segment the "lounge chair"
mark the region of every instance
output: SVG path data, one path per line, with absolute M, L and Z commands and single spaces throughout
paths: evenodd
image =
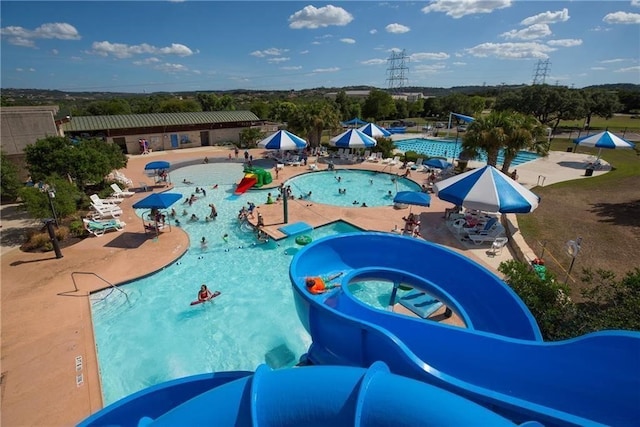
M 124 213 L 121 208 L 117 206 L 113 205 L 99 205 L 92 203 L 91 205 L 94 212 L 93 218 L 96 219 L 117 218 Z
M 100 205 L 116 205 L 122 202 L 122 199 L 115 197 L 109 197 L 104 199 L 100 198 L 97 194 L 94 194 L 90 196 L 92 203 Z
M 443 303 L 434 298 L 430 295 L 420 290 L 414 289 L 403 296 L 399 299 L 399 303 L 406 308 L 422 318 L 425 319 L 430 316 L 443 306 Z
M 395 165 L 399 163 L 400 156 L 395 156 L 389 163 L 389 165 Z
M 113 197 L 123 198 L 124 197 L 130 197 L 136 194 L 132 191 L 123 190 L 119 187 L 117 183 L 113 183 L 112 185 L 111 183 L 111 188 L 114 190 Z
M 497 238 L 502 236 L 505 231 L 503 226 L 499 222 L 495 222 L 488 230 L 484 230 L 476 232 L 475 233 L 471 232 L 467 235 L 470 240 L 476 245 L 480 245 L 483 243 L 491 242 L 492 244 Z
M 90 233 L 97 237 L 104 235 L 108 231 L 113 230 L 118 231 L 123 229 L 126 224 L 118 219 L 114 219 L 107 221 L 98 221 L 84 218 L 83 221 L 85 229 Z
M 362 160 L 367 160 L 369 159 L 371 155 L 371 151 L 369 150 L 365 150 L 362 157 Z
M 505 237 L 497 237 L 492 243 L 491 250 L 490 248 L 489 254 L 493 256 L 495 256 L 501 253 L 504 247 L 507 243 L 509 238 Z

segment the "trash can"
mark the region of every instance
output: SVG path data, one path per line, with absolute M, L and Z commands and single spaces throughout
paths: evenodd
M 592 176 L 593 174 L 594 169 L 592 168 L 587 168 L 585 171 L 585 176 Z
M 573 148 L 574 147 L 571 146 L 567 147 L 566 152 L 573 152 Z

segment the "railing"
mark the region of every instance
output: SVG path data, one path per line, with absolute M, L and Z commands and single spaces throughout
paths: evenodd
M 101 301 L 105 299 L 110 295 L 111 295 L 115 289 L 125 295 L 126 301 L 130 304 L 129 297 L 128 299 L 128 294 L 117 286 L 95 273 L 91 272 L 72 272 L 71 276 L 74 287 L 74 291 L 67 291 L 59 293 L 57 295 L 70 296 L 89 296 L 89 294 L 83 295 L 68 295 L 71 293 L 79 291 L 76 281 L 75 276 L 78 275 L 92 275 L 96 277 L 105 283 L 108 284 L 111 289 L 109 293 L 99 300 Z

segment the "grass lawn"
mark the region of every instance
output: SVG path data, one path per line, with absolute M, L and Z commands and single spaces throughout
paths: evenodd
M 577 298 L 580 285 L 580 272 L 585 268 L 611 270 L 620 278 L 633 269 L 640 266 L 640 148 L 639 143 L 636 150 L 602 150 L 602 158 L 614 167 L 611 172 L 593 178 L 570 181 L 533 189 L 541 198 L 540 206 L 531 214 L 517 216 L 522 234 L 530 247 L 539 255 L 542 251 L 542 244 L 546 245 L 544 258 L 548 267 L 563 282 L 566 275 L 561 268 L 568 269 L 571 259 L 565 248 L 566 242 L 581 236 L 583 240 L 580 252 L 576 259 L 568 284 L 572 287 L 572 297 Z M 552 142 L 551 150 L 564 151 L 572 142 L 568 139 L 557 139 Z M 596 149 L 578 147 L 577 152 L 596 154 Z

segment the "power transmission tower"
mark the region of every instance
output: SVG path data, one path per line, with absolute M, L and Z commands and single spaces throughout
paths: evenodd
M 532 85 L 545 84 L 546 79 L 548 76 L 550 69 L 550 59 L 544 60 L 538 60 L 535 67 L 533 80 Z
M 409 69 L 406 64 L 410 58 L 406 54 L 404 49 L 401 51 L 394 51 L 388 59 L 387 61 L 389 65 L 387 69 L 387 76 L 388 89 L 393 93 L 401 92 L 408 82 L 408 78 L 406 75 Z

